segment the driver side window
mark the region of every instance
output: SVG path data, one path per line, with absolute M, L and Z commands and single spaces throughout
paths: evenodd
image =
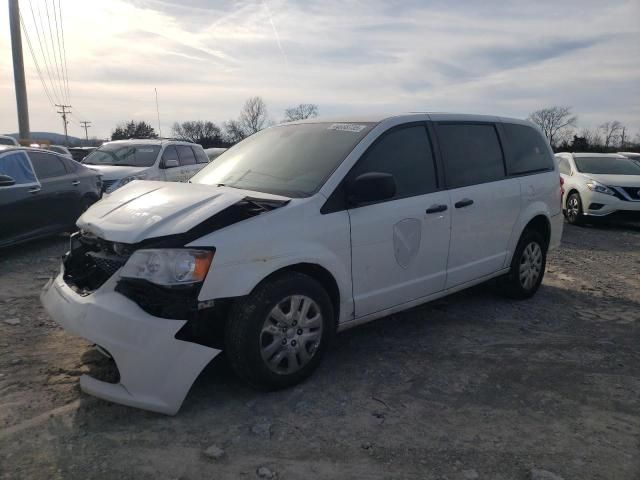
M 437 179 L 433 155 L 430 141 L 425 125 L 414 125 L 393 129 L 386 133 L 373 144 L 354 167 L 348 176 L 351 181 L 361 174 L 373 172 L 386 173 L 393 175 L 396 185 L 396 195 L 390 200 L 426 194 L 437 190 Z
M 0 156 L 0 174 L 10 176 L 15 182 L 14 186 L 37 184 L 38 181 L 29 160 L 25 154 L 20 152 L 16 152 Z

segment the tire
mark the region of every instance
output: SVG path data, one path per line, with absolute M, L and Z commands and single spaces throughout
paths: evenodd
M 513 256 L 509 273 L 504 277 L 500 283 L 503 291 L 506 296 L 516 299 L 526 299 L 532 297 L 537 291 L 543 279 L 546 266 L 547 243 L 541 234 L 534 230 L 525 230 L 522 235 L 518 243 Z
M 315 370 L 335 333 L 335 321 L 332 303 L 325 289 L 311 277 L 297 272 L 287 272 L 261 284 L 247 297 L 232 306 L 225 330 L 225 347 L 227 356 L 234 371 L 249 384 L 259 389 L 274 390 L 285 388 L 301 382 Z
M 569 224 L 575 225 L 579 225 L 583 223 L 583 211 L 581 199 L 579 193 L 574 192 L 569 195 L 566 204 L 566 217 Z

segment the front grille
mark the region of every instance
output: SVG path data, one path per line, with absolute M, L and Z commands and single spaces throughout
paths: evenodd
M 640 200 L 640 187 L 622 187 L 622 188 L 632 200 Z
M 110 278 L 126 263 L 128 256 L 119 255 L 114 252 L 113 243 L 87 235 L 80 235 L 72 238 L 71 248 L 64 260 L 64 281 L 80 295 L 88 295 L 99 288 Z

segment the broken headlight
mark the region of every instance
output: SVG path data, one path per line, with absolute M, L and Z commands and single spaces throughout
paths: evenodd
M 214 252 L 207 250 L 185 249 L 142 249 L 133 253 L 121 271 L 121 277 L 145 280 L 155 284 L 168 286 L 175 285 L 184 285 L 202 282 L 206 276 L 213 259 Z

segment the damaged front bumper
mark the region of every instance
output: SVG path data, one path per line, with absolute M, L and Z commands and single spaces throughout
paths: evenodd
M 176 334 L 188 321 L 162 318 L 151 315 L 140 308 L 136 303 L 114 290 L 119 277 L 117 273 L 90 295 L 81 295 L 68 286 L 61 272 L 57 277 L 49 281 L 42 291 L 41 301 L 49 315 L 67 331 L 90 341 L 107 350 L 114 360 L 120 373 L 120 381 L 116 384 L 104 382 L 87 375 L 81 377 L 80 384 L 83 391 L 103 399 L 130 406 L 170 415 L 177 413 L 192 384 L 203 369 L 221 350 L 190 342 L 176 339 Z

